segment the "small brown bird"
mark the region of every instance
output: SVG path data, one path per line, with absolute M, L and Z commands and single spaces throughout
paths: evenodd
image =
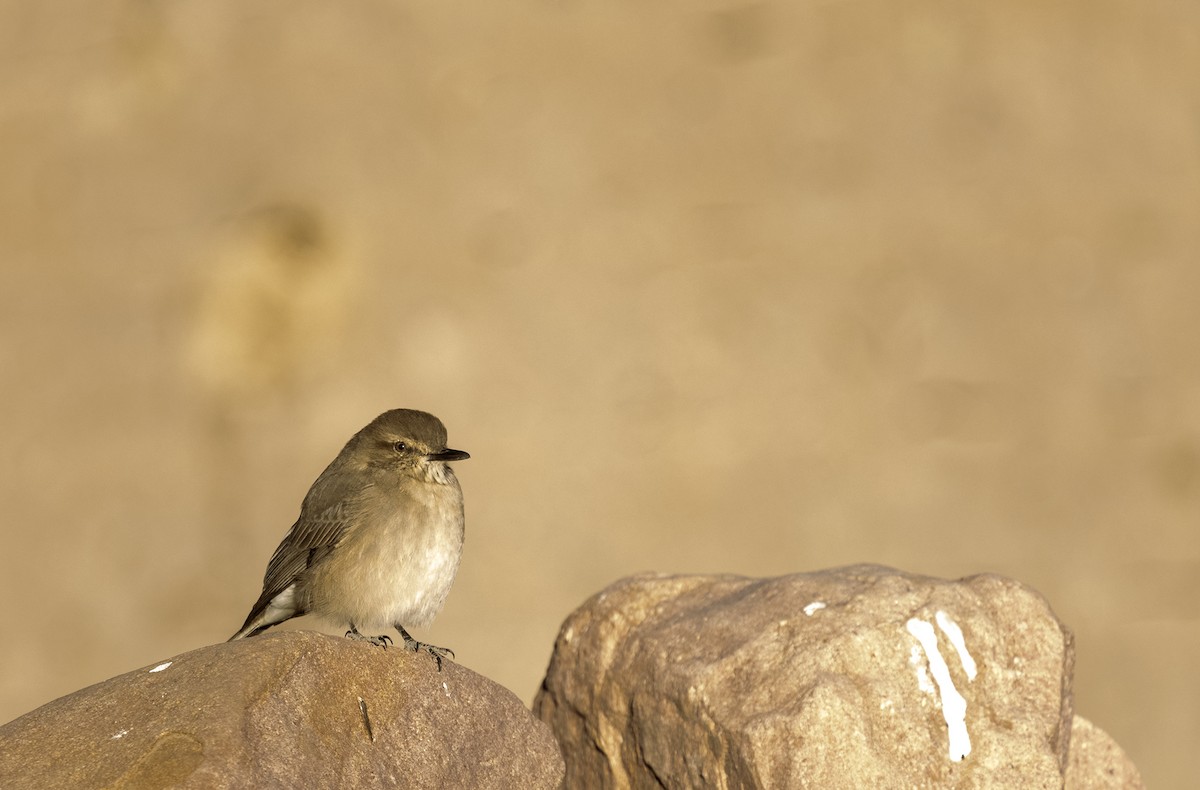
M 464 536 L 464 512 L 461 488 L 448 462 L 469 459 L 468 453 L 446 447 L 446 428 L 436 417 L 421 411 L 398 409 L 385 412 L 355 434 L 309 489 L 299 516 L 268 562 L 262 591 L 242 627 L 229 641 L 257 634 L 274 625 L 307 613 L 349 624 L 348 638 L 365 640 L 386 648 L 392 641 L 388 635 L 366 636 L 357 630 L 395 627 L 408 649 L 429 651 L 441 669 L 442 657 L 454 655 L 452 650 L 416 641 L 403 626 L 425 626 L 440 611 L 455 577 L 461 556 Z

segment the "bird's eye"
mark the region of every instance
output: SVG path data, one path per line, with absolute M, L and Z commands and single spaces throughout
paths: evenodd
M 407 444 L 402 441 L 398 441 L 393 444 L 392 449 L 397 452 L 403 452 L 407 450 Z

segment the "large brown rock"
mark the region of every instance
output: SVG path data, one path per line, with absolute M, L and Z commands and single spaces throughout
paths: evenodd
M 433 787 L 554 788 L 563 775 L 562 759 L 547 727 L 533 718 L 512 692 L 450 660 L 439 673 L 431 656 L 309 632 L 283 632 L 199 649 L 101 683 L 52 702 L 0 728 L 0 788 L 276 788 Z
M 553 728 L 564 750 L 569 787 L 863 788 L 882 787 L 1062 788 L 1073 716 L 1071 700 L 1072 638 L 1041 596 L 1016 581 L 988 574 L 950 582 L 874 566 L 855 567 L 761 580 L 730 576 L 641 576 L 619 581 L 588 601 L 564 622 L 534 711 Z

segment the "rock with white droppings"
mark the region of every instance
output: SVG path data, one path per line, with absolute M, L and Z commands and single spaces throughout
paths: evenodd
M 510 691 L 455 662 L 446 660 L 440 673 L 428 655 L 397 648 L 385 650 L 368 644 L 310 632 L 285 631 L 198 649 L 152 667 L 139 669 L 63 697 L 0 727 L 0 788 L 31 790 L 70 788 L 341 788 L 558 787 L 564 770 L 553 736 Z
M 884 787 L 1061 788 L 1073 716 L 1070 689 L 1073 654 L 1072 638 L 1040 595 L 1016 581 L 988 574 L 950 582 L 871 565 L 761 580 L 731 576 L 637 576 L 615 583 L 574 612 L 564 624 L 534 712 L 553 727 L 567 758 L 567 787 L 863 788 Z

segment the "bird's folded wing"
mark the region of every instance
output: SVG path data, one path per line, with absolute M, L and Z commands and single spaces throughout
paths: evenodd
M 340 540 L 350 522 L 348 504 L 340 502 L 318 514 L 303 516 L 297 521 L 271 557 L 264 577 L 263 596 L 268 600 L 294 583 L 301 574 Z

